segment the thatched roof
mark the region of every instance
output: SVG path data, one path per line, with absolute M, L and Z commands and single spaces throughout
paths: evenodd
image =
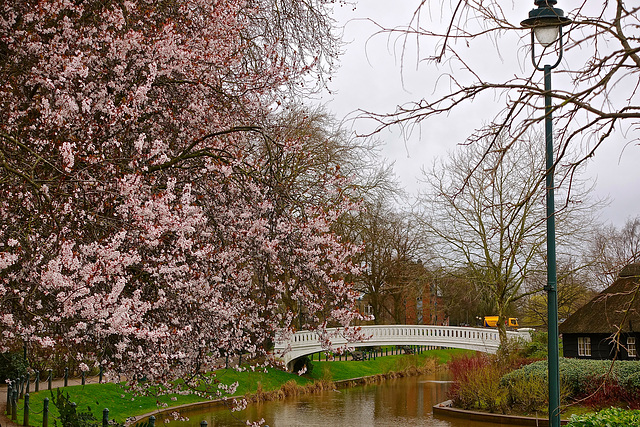
M 578 333 L 582 334 L 597 333 L 614 333 L 623 321 L 622 332 L 640 332 L 640 264 L 630 264 L 623 268 L 615 282 L 568 318 L 559 326 L 559 333 Z

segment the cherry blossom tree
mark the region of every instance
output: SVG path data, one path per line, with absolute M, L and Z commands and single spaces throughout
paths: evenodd
M 329 1 L 260 0 L 112 1 L 21 0 L 0 5 L 0 116 L 0 352 L 27 341 L 32 348 L 66 349 L 68 357 L 109 365 L 113 373 L 163 382 L 213 367 L 225 354 L 265 354 L 277 331 L 292 330 L 296 306 L 304 306 L 312 313 L 304 327 L 323 329 L 328 323 L 347 326 L 355 316 L 354 294 L 344 277 L 357 271 L 349 259 L 358 250 L 330 230 L 337 217 L 354 206 L 346 189 L 349 183 L 336 167 L 328 168 L 306 186 L 286 186 L 277 162 L 288 156 L 300 156 L 310 138 L 303 133 L 287 138 L 273 130 L 282 113 L 278 108 L 326 77 L 338 47 L 328 12 Z M 304 200 L 312 192 L 325 197 Z

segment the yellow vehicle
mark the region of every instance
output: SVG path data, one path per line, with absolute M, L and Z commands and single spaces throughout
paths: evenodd
M 497 327 L 498 317 L 499 316 L 485 316 L 484 319 L 484 327 Z M 517 318 L 508 318 L 505 322 L 506 327 L 511 327 L 515 328 L 519 327 Z

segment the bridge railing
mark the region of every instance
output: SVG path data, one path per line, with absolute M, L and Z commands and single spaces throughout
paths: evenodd
M 498 350 L 500 343 L 498 331 L 494 329 L 429 325 L 373 325 L 361 327 L 361 331 L 367 339 L 349 343 L 341 334 L 341 328 L 331 328 L 327 330 L 333 347 L 339 347 L 348 344 L 354 347 L 392 345 L 427 345 L 468 349 L 490 353 L 494 353 Z M 298 357 L 324 350 L 319 340 L 318 334 L 312 331 L 300 331 L 291 335 L 288 340 L 277 340 L 275 347 L 276 354 L 282 356 L 286 364 Z M 507 331 L 507 336 L 512 339 L 517 338 L 529 341 L 530 337 L 528 331 L 517 332 Z

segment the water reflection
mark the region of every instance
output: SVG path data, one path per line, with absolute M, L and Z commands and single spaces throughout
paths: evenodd
M 189 418 L 189 421 L 171 421 L 169 427 L 199 427 L 202 420 L 206 420 L 209 426 L 246 426 L 246 420 L 254 421 L 264 419 L 266 425 L 273 427 L 288 426 L 320 426 L 324 427 L 343 426 L 422 426 L 445 427 L 487 427 L 491 424 L 473 422 L 461 419 L 450 419 L 434 418 L 431 412 L 431 406 L 447 399 L 446 393 L 450 385 L 446 372 L 429 375 L 389 380 L 379 384 L 356 387 L 301 396 L 284 400 L 251 405 L 244 411 L 232 413 L 229 409 L 221 408 L 202 410 L 182 410 L 180 414 Z M 164 420 L 158 419 L 157 426 Z

